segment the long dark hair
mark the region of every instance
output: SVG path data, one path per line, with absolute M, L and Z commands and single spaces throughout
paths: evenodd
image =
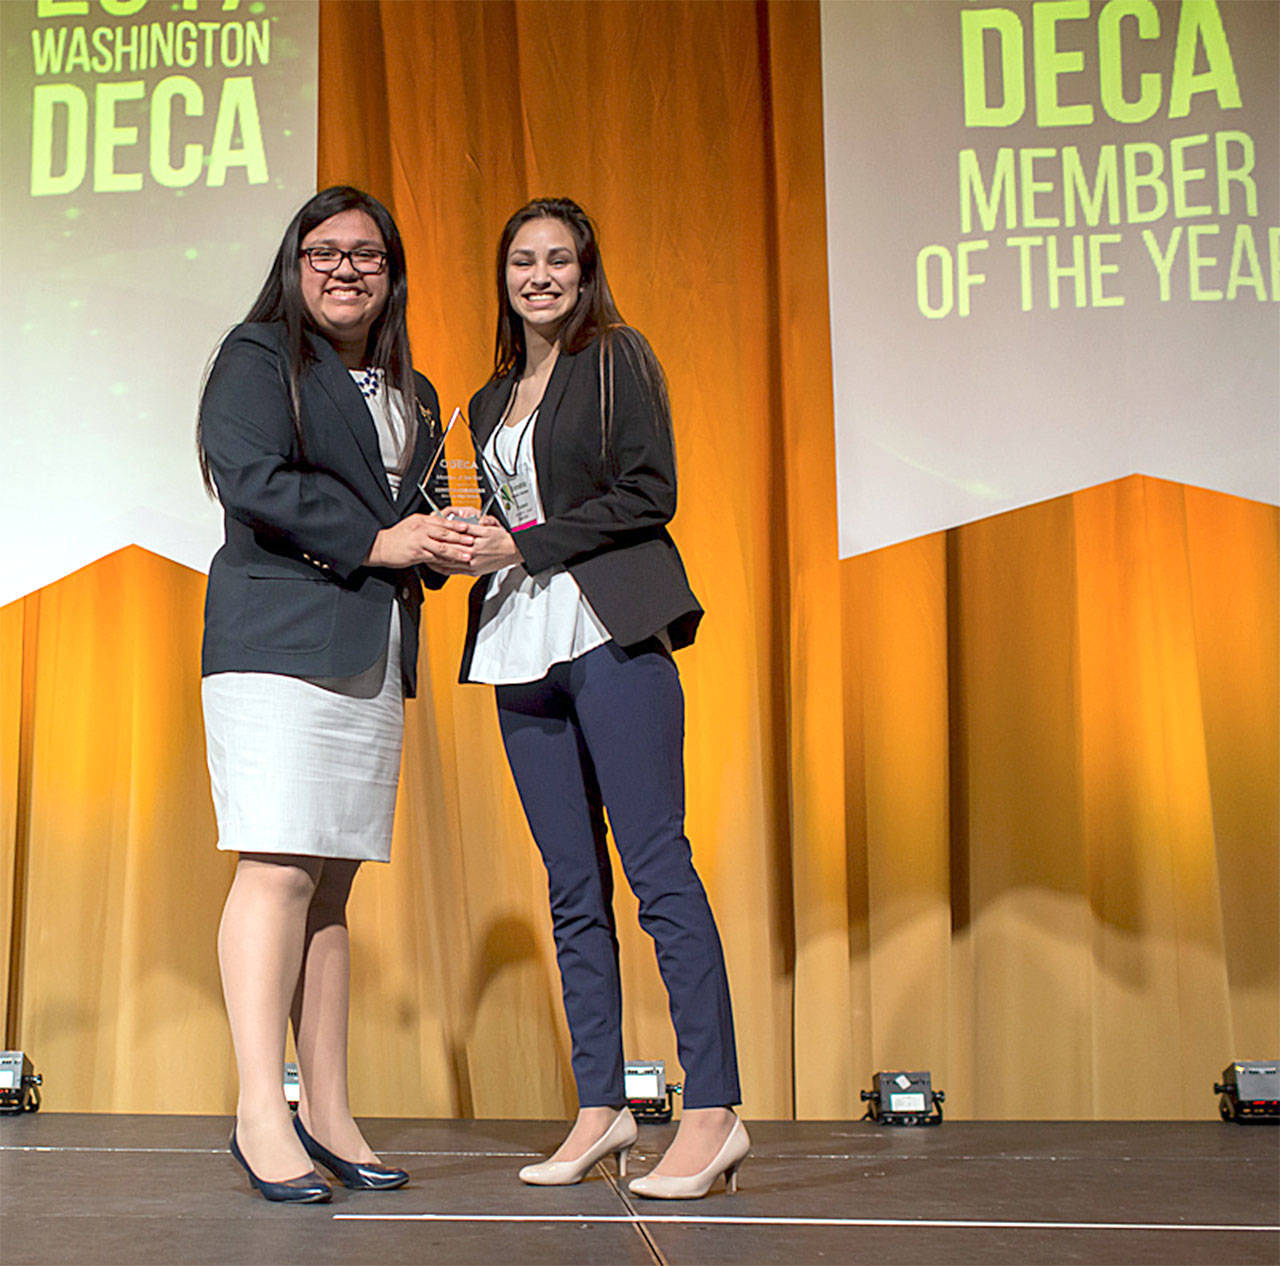
M 566 226 L 575 244 L 580 272 L 578 300 L 557 336 L 561 350 L 575 354 L 599 339 L 600 347 L 601 456 L 607 452 L 613 405 L 614 359 L 619 348 L 627 358 L 648 395 L 654 419 L 661 433 L 671 441 L 672 425 L 668 391 L 664 371 L 644 336 L 623 321 L 606 278 L 594 222 L 576 202 L 567 198 L 537 198 L 512 214 L 500 234 L 496 264 L 498 312 L 493 379 L 524 370 L 526 351 L 523 322 L 510 303 L 506 281 L 507 258 L 514 237 L 525 224 L 538 219 L 556 219 Z
M 415 394 L 412 362 L 406 324 L 407 282 L 403 244 L 393 217 L 383 204 L 367 193 L 349 186 L 334 186 L 318 192 L 301 207 L 287 227 L 266 281 L 244 320 L 248 322 L 284 322 L 288 360 L 286 382 L 298 455 L 305 461 L 305 440 L 300 409 L 300 381 L 305 365 L 316 358 L 304 333 L 317 328 L 303 301 L 300 282 L 300 245 L 309 233 L 328 218 L 349 210 L 364 211 L 375 222 L 382 236 L 387 256 L 388 296 L 384 308 L 371 327 L 365 349 L 369 365 L 383 369 L 388 388 L 399 388 L 406 410 L 414 409 Z M 203 390 L 197 430 L 200 467 L 206 488 L 216 495 L 203 441 L 204 394 Z

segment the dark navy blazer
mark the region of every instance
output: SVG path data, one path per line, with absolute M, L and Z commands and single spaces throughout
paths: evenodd
M 299 386 L 305 454 L 298 451 L 288 403 L 287 358 L 283 323 L 241 324 L 225 338 L 209 378 L 203 402 L 203 442 L 225 517 L 226 540 L 211 562 L 206 601 L 202 670 L 205 675 L 225 671 L 259 671 L 310 677 L 352 676 L 370 667 L 386 649 L 392 608 L 400 610 L 403 684 L 406 697 L 415 694 L 421 582 L 436 589 L 444 578 L 428 570 L 371 568 L 363 565 L 377 532 L 398 522 L 407 512 L 432 446 L 416 404 L 419 434 L 398 498 L 393 500 L 382 462 L 376 428 L 363 396 L 333 347 L 320 334 L 307 333 L 315 359 L 305 364 Z M 435 420 L 440 412 L 434 387 L 417 374 L 418 404 Z
M 602 623 L 619 646 L 633 646 L 665 630 L 675 650 L 692 643 L 703 611 L 690 588 L 680 556 L 666 528 L 676 509 L 675 457 L 669 436 L 662 432 L 635 365 L 636 331 L 619 330 L 613 355 L 613 404 L 608 446 L 601 452 L 600 341 L 575 354 L 560 353 L 540 405 L 533 438 L 534 459 L 545 522 L 513 534 L 531 576 L 560 564 L 571 573 Z M 478 452 L 501 420 L 515 386 L 515 373 L 488 382 L 470 401 L 470 421 Z M 486 575 L 472 587 L 460 680 L 467 681 L 484 596 L 490 579 Z

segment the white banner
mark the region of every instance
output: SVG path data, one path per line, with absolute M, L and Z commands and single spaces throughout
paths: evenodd
M 1280 4 L 1253 2 L 1119 0 L 981 1 L 823 0 L 821 23 L 840 554 L 843 558 L 1136 472 L 1280 503 L 1280 196 L 1276 161 L 1280 146 Z
M 313 0 L 8 0 L 0 5 L 0 43 L 4 58 L 0 214 L 4 227 L 0 274 L 6 299 L 0 321 L 6 401 L 0 439 L 0 604 L 133 542 L 194 568 L 205 569 L 221 538 L 221 512 L 204 494 L 195 460 L 195 414 L 201 376 L 218 339 L 245 314 L 264 278 L 288 219 L 315 187 L 317 8 Z

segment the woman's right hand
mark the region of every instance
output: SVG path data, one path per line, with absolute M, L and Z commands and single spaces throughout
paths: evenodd
M 424 564 L 443 574 L 460 574 L 468 571 L 472 555 L 472 539 L 438 515 L 411 514 L 390 528 L 381 529 L 377 534 L 364 565 L 375 567 L 401 568 Z

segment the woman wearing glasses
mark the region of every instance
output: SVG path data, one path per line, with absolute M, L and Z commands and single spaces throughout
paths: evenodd
M 728 983 L 718 932 L 684 834 L 683 699 L 672 652 L 692 642 L 701 613 L 666 525 L 675 511 L 676 485 L 671 419 L 663 373 L 646 341 L 623 323 L 607 283 L 592 223 L 579 206 L 566 199 L 539 199 L 514 213 L 501 235 L 497 258 L 498 322 L 495 374 L 471 402 L 472 427 L 490 476 L 504 486 L 508 530 L 484 520 L 466 527 L 474 541 L 472 571 L 485 577 L 473 588 L 461 680 L 494 684 L 503 742 L 531 829 L 548 871 L 552 917 L 579 1100 L 578 1119 L 555 1155 L 519 1173 L 531 1185 L 575 1184 L 601 1158 L 617 1152 L 621 1173 L 637 1130 L 624 1098 L 620 982 L 604 813 L 638 904 L 641 924 L 654 940 L 684 1071 L 683 1114 L 676 1138 L 653 1172 L 630 1183 L 631 1192 L 650 1198 L 697 1198 L 723 1174 L 731 1191 L 750 1140 L 732 1109 L 740 1096 Z
M 438 415 L 437 393 L 412 366 L 405 322 L 406 284 L 403 248 L 395 223 L 381 203 L 354 188 L 334 187 L 315 195 L 289 224 L 266 282 L 246 319 L 223 342 L 203 392 L 199 417 L 200 462 L 207 483 L 224 507 L 226 540 L 211 563 L 206 605 L 202 689 L 209 766 L 221 848 L 240 854 L 218 934 L 219 959 L 240 1083 L 232 1153 L 267 1200 L 309 1202 L 329 1199 L 330 1187 L 312 1167 L 317 1160 L 349 1188 L 386 1189 L 408 1181 L 406 1172 L 379 1164 L 350 1113 L 346 1072 L 349 950 L 345 908 L 360 862 L 389 859 L 403 725 L 403 698 L 414 694 L 421 581 L 433 588 L 470 560 L 469 540 L 440 519 L 407 512 L 430 447 L 425 430 Z M 282 1091 L 286 1024 L 293 1019 L 302 1097 L 293 1122 Z

